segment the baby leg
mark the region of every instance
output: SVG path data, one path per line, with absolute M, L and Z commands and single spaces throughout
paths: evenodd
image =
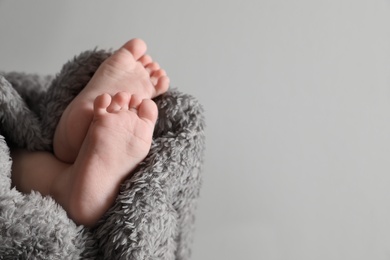
M 62 173 L 67 171 L 70 165 L 59 161 L 53 154 L 46 152 L 32 152 L 20 149 L 12 149 L 11 152 L 12 162 L 13 160 L 12 169 L 12 184 L 20 191 L 27 194 L 31 192 L 32 190 L 39 191 L 43 196 L 50 195 L 52 183 L 59 178 Z

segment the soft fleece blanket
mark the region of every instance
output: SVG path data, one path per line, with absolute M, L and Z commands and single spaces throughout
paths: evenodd
M 66 212 L 50 197 L 43 197 L 37 192 L 26 195 L 11 187 L 11 168 L 12 162 L 9 153 L 11 147 L 23 147 L 30 150 L 42 150 L 51 151 L 54 130 L 64 109 L 88 82 L 102 61 L 109 56 L 110 52 L 93 50 L 84 52 L 65 64 L 59 74 L 54 77 L 20 73 L 0 73 L 0 259 L 188 259 L 191 254 L 191 245 L 194 233 L 195 213 L 201 180 L 201 170 L 204 147 L 204 121 L 202 106 L 192 97 L 173 89 L 155 100 L 159 108 L 159 118 L 155 128 L 153 144 L 150 153 L 133 174 L 122 184 L 120 192 L 113 206 L 105 215 L 94 229 L 88 229 L 74 224 L 67 216 Z

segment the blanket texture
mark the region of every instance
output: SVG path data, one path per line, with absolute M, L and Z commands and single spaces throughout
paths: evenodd
M 54 130 L 64 109 L 89 81 L 98 67 L 111 53 L 104 51 L 91 50 L 84 52 L 65 64 L 60 72 L 55 76 L 43 76 L 20 73 L 0 73 L 0 259 L 189 259 L 191 252 L 191 246 L 194 230 L 195 211 L 201 183 L 201 170 L 205 140 L 203 110 L 197 100 L 176 90 L 170 90 L 155 100 L 159 109 L 159 118 L 156 125 L 151 149 L 148 155 L 135 171 L 122 185 L 115 203 L 94 228 L 90 229 L 75 225 L 67 216 L 66 212 L 50 197 L 42 197 L 37 191 L 27 195 L 21 193 L 11 186 L 11 167 L 10 148 L 21 147 L 32 151 L 39 150 L 51 151 Z

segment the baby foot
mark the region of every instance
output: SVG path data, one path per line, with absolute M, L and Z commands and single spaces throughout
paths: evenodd
M 60 120 L 55 132 L 53 144 L 54 152 L 57 158 L 64 162 L 70 163 L 74 162 L 89 128 L 89 124 L 93 117 L 93 103 L 96 97 L 103 93 L 107 93 L 112 96 L 119 92 L 123 91 L 136 95 L 142 99 L 149 99 L 157 96 L 167 91 L 169 84 L 169 79 L 163 69 L 146 54 L 146 45 L 141 39 L 135 39 L 128 42 L 111 56 L 103 62 L 87 85 L 69 105 L 65 110 Z
M 147 47 L 145 43 L 139 39 L 133 39 L 125 44 L 119 49 L 100 66 L 93 77 L 90 82 L 79 95 L 81 99 L 90 98 L 95 99 L 96 96 L 105 93 L 113 95 L 121 91 L 125 91 L 137 95 L 141 98 L 153 98 L 167 91 L 169 84 L 169 79 L 163 69 L 161 69 L 158 63 L 153 61 L 151 57 L 145 54 Z
M 146 156 L 150 149 L 154 127 L 157 117 L 157 107 L 153 101 L 147 99 L 143 100 L 138 96 L 125 92 L 121 92 L 112 97 L 107 94 L 99 95 L 94 102 L 93 119 L 78 156 L 69 173 L 68 187 L 63 187 L 64 192 L 63 199 L 56 199 L 67 211 L 69 215 L 76 223 L 91 226 L 95 224 L 113 203 L 119 191 L 120 185 Z M 65 184 L 62 180 L 56 187 Z

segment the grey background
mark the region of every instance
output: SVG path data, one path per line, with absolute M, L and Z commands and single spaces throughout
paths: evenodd
M 149 45 L 149 52 L 169 73 L 173 86 L 198 98 L 205 107 L 207 120 L 207 146 L 204 181 L 198 213 L 193 259 L 363 259 L 390 259 L 390 11 L 390 2 L 383 0 L 317 0 L 179 1 L 126 1 L 96 2 L 91 0 L 77 1 L 0 1 L 0 70 L 12 70 L 50 74 L 57 73 L 63 63 L 81 51 L 95 47 L 105 48 L 118 47 L 133 36 L 143 38 Z

